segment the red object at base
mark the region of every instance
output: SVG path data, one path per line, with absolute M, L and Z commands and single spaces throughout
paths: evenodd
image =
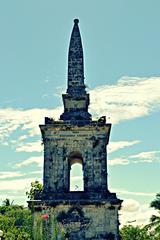
M 48 220 L 49 219 L 49 215 L 48 214 L 44 214 L 40 217 L 42 217 L 42 219 Z

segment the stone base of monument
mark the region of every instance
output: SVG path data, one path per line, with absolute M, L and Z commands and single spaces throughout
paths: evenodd
M 75 201 L 75 200 L 68 202 L 69 200 L 60 202 L 60 200 L 52 201 L 53 200 L 39 201 L 37 200 L 33 201 L 29 201 L 29 205 L 33 212 L 33 220 L 34 240 L 41 240 L 39 239 L 48 240 L 56 239 L 81 240 L 95 240 L 99 239 L 104 240 L 119 240 L 119 222 L 117 221 L 118 217 L 118 211 L 120 207 L 120 201 L 116 198 L 112 201 L 95 201 L 94 205 L 92 200 L 91 204 L 85 200 Z

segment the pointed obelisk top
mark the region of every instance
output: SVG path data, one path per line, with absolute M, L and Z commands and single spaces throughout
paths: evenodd
M 74 23 L 73 30 L 72 30 L 70 42 L 68 56 L 68 86 L 66 94 L 62 94 L 64 106 L 64 111 L 62 115 L 60 117 L 61 120 L 66 121 L 71 121 L 73 125 L 78 123 L 76 122 L 80 122 L 84 124 L 88 124 L 91 120 L 91 115 L 88 111 L 89 101 L 89 94 L 87 94 L 85 90 L 84 77 L 83 55 L 83 52 L 81 38 L 79 29 L 78 25 L 79 21 L 78 19 L 74 19 Z
M 67 92 L 71 94 L 74 92 L 75 93 L 78 91 L 80 93 L 85 91 L 84 78 L 84 70 L 83 55 L 83 51 L 81 37 L 78 24 L 79 22 L 79 20 L 78 19 L 74 19 L 74 24 L 71 36 L 69 48 L 68 57 L 68 87 Z

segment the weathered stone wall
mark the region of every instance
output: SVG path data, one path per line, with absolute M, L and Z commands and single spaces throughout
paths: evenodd
M 118 219 L 118 210 L 121 204 L 121 200 L 117 199 L 116 194 L 109 193 L 107 182 L 107 153 L 106 146 L 109 140 L 111 125 L 104 122 L 90 122 L 89 124 L 75 125 L 65 122 L 58 121 L 53 123 L 49 121 L 50 122 L 40 126 L 44 144 L 44 192 L 39 206 L 35 208 L 34 215 L 34 222 L 36 227 L 36 220 L 39 216 L 37 209 L 40 209 L 40 214 L 48 212 L 49 218 L 44 226 L 42 223 L 43 232 L 47 232 L 47 240 L 52 239 L 54 226 L 53 219 L 56 219 L 60 228 L 64 230 L 66 239 L 71 240 L 99 240 L 97 239 L 119 240 L 119 232 L 118 228 L 119 224 Z M 70 167 L 76 162 L 82 163 L 83 167 L 84 191 L 74 192 L 70 192 Z
M 89 100 L 89 94 L 84 94 L 77 97 L 78 96 L 72 96 L 72 98 L 67 94 L 63 94 L 62 97 L 63 95 L 64 109 L 67 111 L 73 111 L 73 110 L 77 112 L 77 115 L 79 110 L 83 111 L 87 111 L 88 110 Z
M 41 213 L 44 214 L 48 213 L 49 218 L 43 220 L 43 225 L 41 222 L 41 226 L 43 227 L 42 233 L 47 232 L 47 240 L 52 239 L 56 227 L 60 234 L 64 231 L 65 239 L 72 240 L 91 240 L 98 239 L 102 240 L 106 239 L 111 240 L 119 240 L 118 224 L 118 205 L 111 206 L 109 203 L 105 203 L 97 205 L 92 204 L 88 205 L 82 205 L 74 204 L 76 205 L 64 204 L 60 204 L 54 207 L 48 207 L 43 205 Z M 37 218 L 40 218 L 39 212 L 35 211 L 34 214 L 34 230 L 36 231 Z M 56 225 L 54 224 L 56 219 Z
M 102 126 L 90 126 L 90 125 L 78 127 L 79 126 L 56 125 L 44 125 L 40 126 L 42 133 L 44 145 L 44 185 L 45 191 L 54 192 L 64 192 L 69 191 L 69 177 L 71 164 L 70 163 L 70 155 L 74 154 L 76 158 L 76 154 L 81 155 L 82 159 L 83 170 L 84 176 L 84 190 L 88 192 L 91 191 L 107 191 L 107 172 L 106 145 L 108 142 L 110 130 L 110 124 L 106 124 Z

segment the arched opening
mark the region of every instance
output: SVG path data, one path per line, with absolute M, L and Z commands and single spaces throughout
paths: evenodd
M 69 157 L 70 172 L 69 175 L 69 190 L 72 191 L 84 191 L 84 187 L 83 174 L 83 160 L 82 155 L 78 152 L 72 152 Z
M 76 163 L 72 165 L 70 171 L 70 191 L 84 191 L 83 173 L 82 164 L 78 163 Z

